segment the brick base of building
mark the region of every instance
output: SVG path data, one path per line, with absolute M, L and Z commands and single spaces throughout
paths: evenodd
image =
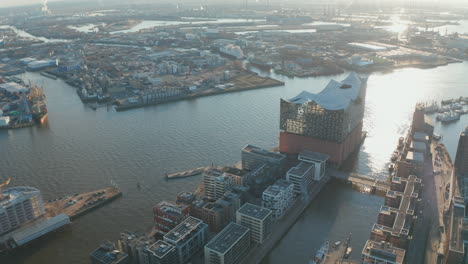
M 282 131 L 280 132 L 279 145 L 279 151 L 291 155 L 296 155 L 305 150 L 323 153 L 329 155 L 330 159 L 329 161 L 339 166 L 346 160 L 353 151 L 361 144 L 363 135 L 362 130 L 362 121 L 348 136 L 342 143 L 331 142 L 311 137 L 293 134 Z

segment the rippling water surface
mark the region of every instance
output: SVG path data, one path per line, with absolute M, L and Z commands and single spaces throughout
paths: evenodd
M 280 97 L 289 98 L 304 90 L 319 92 L 327 83 L 330 77 L 295 79 L 274 75 L 272 77 L 286 81 L 286 86 L 220 95 L 117 113 L 103 108 L 94 111 L 84 106 L 76 95 L 75 90 L 60 80 L 51 80 L 34 73 L 27 73 L 22 76 L 44 86 L 48 101 L 49 119 L 47 126 L 5 131 L 0 131 L 0 174 L 14 178 L 12 185 L 27 185 L 40 188 L 45 200 L 108 186 L 113 179 L 124 192 L 123 197 L 74 221 L 72 227 L 17 252 L 0 263 L 45 263 L 52 264 L 75 263 L 88 263 L 88 254 L 104 239 L 115 240 L 123 229 L 148 231 L 152 222 L 152 206 L 163 200 L 173 201 L 178 192 L 195 189 L 201 179 L 196 177 L 167 182 L 163 177 L 166 172 L 173 172 L 212 164 L 235 164 L 240 158 L 240 148 L 249 143 L 270 149 L 278 144 L 279 103 Z M 364 125 L 369 134 L 358 155 L 354 170 L 362 174 L 385 177 L 387 162 L 396 145 L 399 136 L 406 132 L 415 103 L 419 101 L 468 96 L 467 62 L 433 69 L 405 69 L 386 74 L 374 74 L 369 78 Z M 326 239 L 335 240 L 353 232 L 354 255 L 358 256 L 383 199 L 359 193 L 342 184 L 332 183 L 327 187 L 275 249 L 267 261 L 271 263 L 301 263 L 307 260 Z M 437 126 L 453 156 L 456 146 L 456 139 L 464 126 L 468 125 L 468 117 L 464 116 L 460 121 L 445 127 Z M 137 182 L 141 184 L 142 190 L 136 189 Z M 333 77 L 343 79 L 345 74 Z

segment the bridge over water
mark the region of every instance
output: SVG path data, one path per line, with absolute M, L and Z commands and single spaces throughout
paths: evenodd
M 390 189 L 390 183 L 386 181 L 380 180 L 380 179 L 368 176 L 350 172 L 346 172 L 334 169 L 328 169 L 328 172 L 331 177 L 349 182 L 360 185 L 362 185 L 370 187 L 374 189 L 377 189 L 385 192 Z

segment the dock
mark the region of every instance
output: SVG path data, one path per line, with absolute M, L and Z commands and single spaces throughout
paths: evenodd
M 45 203 L 46 216 L 52 217 L 63 213 L 69 216 L 72 220 L 115 199 L 121 196 L 122 192 L 116 187 L 109 187 L 107 188 L 101 189 L 87 193 L 77 194 L 60 199 L 53 200 Z
M 175 173 L 170 174 L 166 174 L 166 178 L 169 179 L 173 179 L 184 178 L 199 175 L 203 173 L 206 170 L 210 169 L 212 167 L 200 167 L 198 168 L 189 170 Z

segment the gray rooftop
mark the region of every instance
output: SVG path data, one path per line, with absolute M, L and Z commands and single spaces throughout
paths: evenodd
M 106 242 L 102 244 L 101 243 L 100 247 L 95 250 L 89 254 L 93 259 L 98 260 L 102 263 L 108 264 L 117 263 L 122 260 L 128 257 L 126 253 L 116 250 L 114 246 L 111 242 Z
M 278 195 L 280 192 L 284 192 L 289 186 L 293 185 L 293 184 L 283 179 L 279 179 L 272 185 L 267 188 L 264 192 L 264 194 L 266 194 L 274 196 Z
M 197 232 L 208 225 L 201 220 L 197 218 L 190 216 L 187 218 L 173 229 L 164 236 L 165 241 L 167 239 L 176 243 L 189 237 L 193 232 Z
M 315 166 L 314 164 L 306 162 L 301 162 L 301 163 L 294 167 L 289 170 L 288 173 L 300 176 L 302 176 L 309 170 L 314 168 Z
M 267 218 L 267 216 L 271 214 L 273 212 L 270 210 L 265 208 L 259 207 L 261 206 L 254 205 L 250 203 L 246 203 L 237 211 L 238 213 L 249 216 L 255 218 L 259 220 L 263 220 Z
M 280 153 L 269 151 L 249 144 L 242 149 L 242 152 L 248 152 L 253 153 L 259 155 L 265 156 L 271 158 L 281 160 L 286 158 L 286 156 Z
M 225 254 L 230 248 L 246 234 L 250 231 L 248 228 L 235 223 L 231 223 L 227 226 L 207 244 L 206 247 L 221 254 Z
M 322 153 L 305 150 L 300 153 L 298 159 L 302 161 L 315 161 L 326 162 L 330 157 L 331 156 Z
M 414 132 L 413 136 L 413 140 L 424 142 L 427 141 L 428 135 L 426 133 L 420 132 Z
M 175 248 L 174 246 L 164 241 L 160 240 L 159 240 L 153 244 L 146 249 L 154 255 L 160 258 L 164 258 L 164 256 L 168 254 L 171 250 Z
M 424 162 L 424 157 L 423 153 L 415 151 L 408 151 L 406 158 L 408 160 L 417 162 L 422 163 Z
M 376 258 L 394 262 L 395 263 L 402 264 L 405 256 L 406 251 L 403 249 L 395 247 L 388 243 L 382 242 L 377 242 L 368 240 L 365 245 L 363 249 L 362 254 Z

